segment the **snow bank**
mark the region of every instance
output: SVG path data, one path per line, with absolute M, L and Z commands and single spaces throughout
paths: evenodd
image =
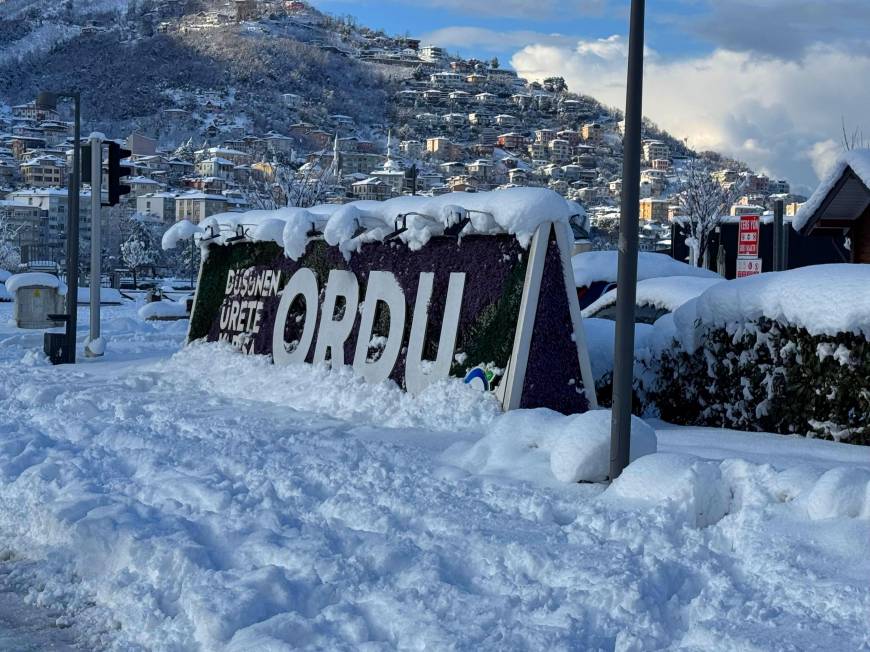
M 870 470 L 844 467 L 838 467 L 825 472 L 815 483 L 812 488 L 800 502 L 807 511 L 808 516 L 814 520 L 834 518 L 857 518 L 870 519 Z
M 517 479 L 538 481 L 551 477 L 560 483 L 603 482 L 609 475 L 609 465 L 611 414 L 610 410 L 596 410 L 581 414 L 567 416 L 545 409 L 509 411 L 494 421 L 480 440 L 467 450 L 451 449 L 444 454 L 446 459 L 471 472 L 488 475 L 503 475 Z M 632 416 L 630 458 L 634 460 L 656 451 L 656 434 L 642 419 Z
M 715 284 L 693 300 L 687 302 L 675 311 L 671 319 L 662 318 L 656 322 L 654 341 L 666 345 L 674 335 L 689 352 L 694 351 L 700 343 L 700 332 L 708 328 L 743 324 L 763 317 L 786 324 L 804 328 L 812 335 L 831 335 L 841 332 L 854 332 L 870 336 L 870 265 L 850 264 L 830 264 L 806 267 L 782 272 L 771 272 Z
M 828 194 L 845 171 L 847 167 L 851 168 L 869 189 L 870 187 L 870 149 L 860 149 L 845 152 L 839 157 L 830 173 L 810 197 L 799 209 L 792 222 L 793 228 L 799 231 L 805 227 L 809 219 L 818 209 Z
M 142 319 L 147 320 L 176 319 L 189 317 L 186 307 L 186 301 L 174 301 L 163 300 L 145 303 L 138 311 L 138 314 Z
M 578 206 L 550 190 L 541 188 L 507 188 L 482 193 L 451 193 L 434 197 L 400 196 L 383 202 L 360 201 L 342 205 L 320 205 L 306 209 L 289 207 L 271 211 L 251 211 L 244 213 L 225 213 L 211 216 L 196 226 L 180 222 L 168 230 L 163 239 L 163 249 L 173 248 L 182 239 L 198 235 L 204 243 L 226 244 L 227 240 L 238 235 L 240 227 L 250 241 L 272 241 L 282 246 L 289 257 L 296 259 L 302 255 L 312 230 L 322 233 L 326 241 L 349 256 L 366 242 L 381 240 L 402 225 L 407 228 L 397 237 L 414 251 L 423 247 L 431 237 L 442 234 L 445 229 L 470 220 L 461 233 L 506 233 L 515 236 L 524 247 L 528 245 L 537 227 L 544 222 L 553 221 L 567 224 L 572 216 L 578 213 Z
M 112 288 L 100 288 L 100 301 L 101 305 L 119 305 L 124 301 L 121 293 L 118 289 Z M 77 294 L 77 303 L 81 305 L 90 303 L 90 287 L 79 287 Z
M 664 453 L 646 456 L 629 465 L 622 474 L 602 495 L 602 500 L 609 505 L 621 508 L 644 509 L 663 505 L 675 519 L 692 527 L 704 527 L 714 524 L 723 518 L 729 509 L 730 490 L 722 475 L 719 464 L 684 455 Z
M 593 374 L 596 381 L 612 371 L 614 367 L 615 321 L 607 319 L 591 318 L 584 318 L 583 323 Z M 653 325 L 642 323 L 635 323 L 635 351 L 645 348 L 654 330 Z
M 598 281 L 610 283 L 617 283 L 618 257 L 618 252 L 614 250 L 606 251 L 592 251 L 580 253 L 574 256 L 572 260 L 576 287 L 584 287 Z M 638 252 L 638 281 L 651 278 L 675 276 L 689 276 L 707 278 L 722 278 L 717 274 L 709 270 L 693 267 L 687 264 L 676 260 L 665 254 L 646 252 Z
M 466 473 L 441 458 L 448 444 L 471 446 L 495 426 L 498 403 L 459 382 L 447 382 L 412 398 L 390 383 L 368 385 L 352 374 L 306 365 L 275 368 L 265 357 L 240 356 L 225 344 L 182 346 L 184 323 L 141 321 L 130 303 L 105 309 L 104 333 L 112 342 L 105 358 L 74 366 L 51 367 L 42 353 L 42 334 L 19 331 L 7 323 L 13 307 L 0 304 L 0 542 L 3 590 L 13 589 L 32 605 L 49 605 L 81 629 L 80 648 L 91 650 L 568 650 L 858 650 L 866 646 L 870 599 L 869 518 L 832 516 L 835 507 L 814 512 L 821 520 L 811 519 L 804 501 L 834 467 L 870 470 L 870 449 L 815 440 L 659 424 L 658 449 L 673 452 L 679 439 L 699 456 L 674 469 L 677 475 L 711 455 L 733 497 L 725 516 L 700 532 L 672 500 L 630 509 L 627 502 L 600 500 L 602 485 L 556 482 L 547 456 L 530 482 Z M 549 413 L 531 414 L 518 434 L 539 429 Z M 670 478 L 650 474 L 647 493 L 659 495 Z M 553 430 L 569 419 L 551 412 Z M 622 478 L 648 459 L 635 460 Z
M 672 312 L 691 299 L 695 298 L 713 285 L 725 281 L 720 277 L 690 276 L 668 276 L 644 279 L 638 282 L 636 290 L 636 305 L 644 304 Z M 593 315 L 602 308 L 614 305 L 617 300 L 617 289 L 612 289 L 584 309 L 582 313 L 584 317 Z
M 67 285 L 57 277 L 51 274 L 43 272 L 28 272 L 11 276 L 5 282 L 5 287 L 13 296 L 19 288 L 32 286 L 50 288 L 56 288 L 59 294 L 63 296 L 67 293 Z

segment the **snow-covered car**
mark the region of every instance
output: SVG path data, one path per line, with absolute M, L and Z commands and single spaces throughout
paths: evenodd
M 653 324 L 659 317 L 672 312 L 688 301 L 700 295 L 710 287 L 725 281 L 721 277 L 677 276 L 653 278 L 638 281 L 636 296 L 635 323 Z M 591 318 L 615 320 L 616 312 L 617 290 L 614 288 L 609 290 L 582 311 L 583 318 Z
M 614 250 L 582 252 L 572 257 L 574 276 L 581 308 L 586 308 L 604 294 L 614 288 L 617 282 L 618 260 L 618 252 Z M 648 252 L 640 252 L 638 256 L 638 281 L 666 277 L 694 277 L 721 280 L 721 276 L 707 269 L 693 267 L 664 254 Z

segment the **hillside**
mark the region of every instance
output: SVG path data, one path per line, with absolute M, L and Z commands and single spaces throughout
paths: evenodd
M 320 125 L 331 112 L 351 115 L 361 126 L 385 122 L 389 84 L 375 68 L 323 47 L 339 37 L 328 19 L 312 25 L 283 16 L 270 20 L 267 16 L 254 23 L 236 24 L 229 21 L 203 24 L 201 10 L 220 6 L 224 3 L 190 2 L 184 7 L 168 2 L 98 2 L 98 10 L 62 11 L 55 7 L 38 16 L 42 2 L 9 0 L 0 6 L 0 100 L 12 105 L 32 100 L 39 88 L 67 88 L 71 78 L 83 93 L 83 113 L 88 127 L 119 134 L 134 128 L 174 141 L 173 132 L 181 136 L 195 136 L 209 116 L 196 112 L 195 97 L 210 93 L 220 99 L 224 111 L 240 124 L 259 131 L 283 131 L 299 118 Z M 308 99 L 310 107 L 300 115 L 291 116 L 282 107 L 281 94 L 296 93 Z M 181 108 L 192 113 L 187 121 L 168 123 L 161 111 Z
M 43 0 L 0 0 L 0 103 L 15 104 L 31 101 L 40 88 L 66 88 L 72 78 L 83 95 L 83 113 L 87 128 L 120 134 L 135 129 L 158 136 L 167 145 L 175 145 L 189 137 L 200 138 L 213 117 L 197 109 L 197 98 L 207 94 L 221 98 L 223 113 L 232 115 L 235 124 L 259 132 L 284 132 L 298 120 L 326 127 L 328 114 L 350 115 L 366 137 L 373 126 L 381 137 L 387 124 L 399 130 L 403 137 L 420 136 L 402 111 L 389 101 L 404 79 L 412 80 L 413 69 L 388 67 L 347 55 L 358 50 L 363 36 L 387 36 L 310 10 L 296 17 L 265 10 L 254 20 L 237 25 L 224 2 L 205 0 L 100 0 L 96 2 L 54 2 Z M 306 99 L 305 109 L 292 115 L 285 110 L 280 97 L 288 92 Z M 675 155 L 687 152 L 682 142 L 648 124 L 647 134 L 667 141 Z M 620 116 L 589 97 L 575 96 L 587 102 L 589 119 L 605 114 Z M 180 108 L 190 114 L 185 120 L 167 120 L 163 111 Z

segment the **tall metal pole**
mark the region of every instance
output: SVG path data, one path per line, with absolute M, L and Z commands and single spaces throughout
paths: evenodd
M 100 339 L 101 261 L 101 193 L 102 169 L 102 138 L 100 134 L 91 134 L 90 140 L 91 156 L 91 242 L 89 294 L 90 298 L 90 333 L 85 351 L 87 357 L 98 357 L 103 355 L 103 347 L 95 343 Z
M 64 363 L 75 363 L 76 357 L 77 303 L 78 282 L 80 185 L 81 149 L 81 124 L 80 95 L 77 91 L 68 94 L 74 101 L 74 136 L 73 167 L 70 185 L 68 189 L 67 248 L 67 282 L 68 288 L 67 303 L 66 346 L 63 355 Z
M 634 353 L 634 329 L 637 274 L 642 103 L 644 28 L 645 0 L 632 0 L 631 5 L 623 162 L 622 194 L 619 239 L 614 377 L 613 382 L 610 469 L 610 481 L 617 478 L 629 463 Z
M 783 206 L 783 200 L 777 198 L 774 202 L 773 244 L 773 271 L 781 271 L 785 268 L 783 262 Z

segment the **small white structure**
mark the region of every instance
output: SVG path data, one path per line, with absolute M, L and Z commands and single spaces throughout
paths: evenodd
M 29 329 L 43 329 L 62 325 L 49 319 L 49 314 L 60 314 L 65 312 L 65 299 L 67 292 L 67 286 L 56 275 L 40 272 L 29 272 L 11 276 L 5 283 L 7 291 L 14 296 L 13 317 L 18 328 Z

